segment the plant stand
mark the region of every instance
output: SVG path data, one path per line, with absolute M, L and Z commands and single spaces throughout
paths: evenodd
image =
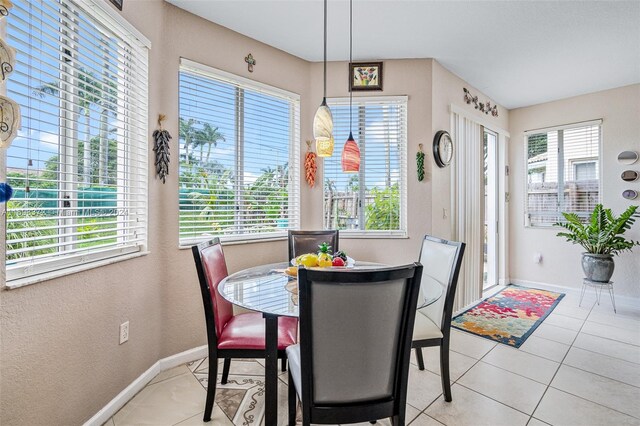
M 608 291 L 613 305 L 614 313 L 617 313 L 615 303 L 613 288 L 613 281 L 603 282 L 592 281 L 584 277 L 583 283 L 579 305 L 580 307 L 587 287 L 589 286 L 593 287 L 596 295 L 596 300 L 598 305 L 600 305 L 600 300 L 602 291 L 605 287 Z

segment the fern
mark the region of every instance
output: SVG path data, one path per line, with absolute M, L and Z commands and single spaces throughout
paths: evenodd
M 563 227 L 567 232 L 558 232 L 557 236 L 564 237 L 569 243 L 581 245 L 588 253 L 595 254 L 616 255 L 625 251 L 631 251 L 635 245 L 640 245 L 640 241 L 628 240 L 621 236 L 635 224 L 636 217 L 640 216 L 637 212 L 639 206 L 630 206 L 617 219 L 610 209 L 605 209 L 602 204 L 597 204 L 587 223 L 583 223 L 576 213 L 561 213 L 567 222 L 558 222 L 553 225 Z

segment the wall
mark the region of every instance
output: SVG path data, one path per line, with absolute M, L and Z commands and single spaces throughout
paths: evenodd
M 640 190 L 640 182 L 626 183 L 619 178 L 623 170 L 630 169 L 640 171 L 640 165 L 626 166 L 618 164 L 616 155 L 625 150 L 640 151 L 640 85 L 629 86 L 514 110 L 510 114 L 511 144 L 510 148 L 511 180 L 510 226 L 511 272 L 512 281 L 527 281 L 579 288 L 582 284 L 583 273 L 580 264 L 580 253 L 584 250 L 579 246 L 574 246 L 555 236 L 557 229 L 533 229 L 524 227 L 524 184 L 526 176 L 524 131 L 528 130 L 602 118 L 602 145 L 601 162 L 602 189 L 601 202 L 618 214 L 632 204 L 640 204 L 639 200 L 632 201 L 623 199 L 621 195 L 622 191 L 629 188 Z M 640 274 L 640 249 L 636 248 L 634 252 L 624 254 L 616 258 L 616 268 L 612 279 L 615 283 L 616 296 L 640 297 L 640 289 L 637 278 Z M 626 236 L 635 240 L 640 240 L 640 226 L 637 222 L 635 226 Z M 543 253 L 542 264 L 534 264 L 533 257 L 536 252 Z
M 159 359 L 206 343 L 201 299 L 190 250 L 178 250 L 177 174 L 178 112 L 177 92 L 179 60 L 180 56 L 298 93 L 306 100 L 309 83 L 309 63 L 278 50 L 191 15 L 160 0 L 148 1 L 124 1 L 123 16 L 151 40 L 150 75 L 149 133 L 156 128 L 158 113 L 167 114 L 165 126 L 173 136 L 171 169 L 165 186 L 155 178 L 152 166 L 149 170 L 149 255 L 53 280 L 13 290 L 0 292 L 0 425 L 82 424 Z M 231 272 L 258 263 L 283 260 L 286 256 L 286 241 L 225 247 Z M 130 340 L 118 346 L 118 327 L 125 320 L 130 320 Z M 250 51 L 259 62 L 253 73 L 249 75 L 244 58 Z M 313 114 L 303 102 L 301 112 L 303 117 Z M 309 134 L 308 121 L 302 121 L 302 134 Z M 303 206 L 311 195 L 303 191 Z M 149 155 L 151 165 L 153 151 Z

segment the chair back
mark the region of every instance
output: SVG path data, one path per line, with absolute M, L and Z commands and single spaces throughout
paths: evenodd
M 301 397 L 303 410 L 307 410 L 311 423 L 352 423 L 394 416 L 405 407 L 410 351 L 422 266 L 416 263 L 404 266 L 366 270 L 326 270 L 299 268 L 301 380 Z
M 221 333 L 224 327 L 233 315 L 233 309 L 232 304 L 223 298 L 218 291 L 218 285 L 228 274 L 224 253 L 218 237 L 211 240 L 191 247 L 198 275 L 202 295 L 209 342 L 217 344 L 217 340 Z
M 288 261 L 302 254 L 309 253 L 314 253 L 318 251 L 318 246 L 324 242 L 331 246 L 331 250 L 335 252 L 339 250 L 339 230 L 307 231 L 295 231 L 289 230 L 288 235 Z
M 424 238 L 420 254 L 419 261 L 423 266 L 421 289 L 418 301 L 419 305 L 424 297 L 428 297 L 435 292 L 443 294 L 436 302 L 419 310 L 419 314 L 424 314 L 443 330 L 449 329 L 458 278 L 466 243 L 445 240 L 427 235 Z

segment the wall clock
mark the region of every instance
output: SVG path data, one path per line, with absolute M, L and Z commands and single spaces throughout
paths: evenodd
M 454 149 L 452 140 L 450 135 L 447 131 L 441 130 L 436 133 L 433 142 L 433 151 L 434 159 L 438 167 L 442 168 L 448 166 L 451 162 L 453 158 Z

